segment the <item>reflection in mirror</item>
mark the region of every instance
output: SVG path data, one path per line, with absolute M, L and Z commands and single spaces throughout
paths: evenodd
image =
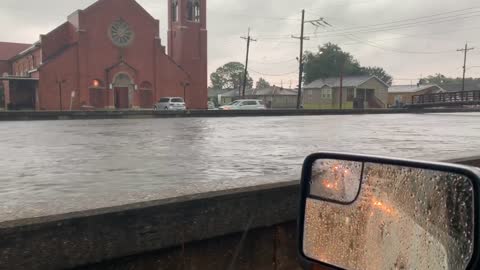
M 358 162 L 337 160 L 321 159 L 323 160 L 318 160 L 313 163 L 310 184 L 309 194 L 314 197 L 318 197 L 325 200 L 329 200 L 341 203 L 350 203 L 354 201 L 359 191 L 361 178 L 362 167 L 362 163 Z
M 350 205 L 344 205 L 319 199 L 312 196 L 306 199 L 303 241 L 303 252 L 309 258 L 345 269 L 466 269 L 473 253 L 474 208 L 473 187 L 470 179 L 462 175 L 415 168 L 408 168 L 383 164 L 365 163 L 360 193 L 357 199 Z M 312 178 L 311 184 L 315 183 Z

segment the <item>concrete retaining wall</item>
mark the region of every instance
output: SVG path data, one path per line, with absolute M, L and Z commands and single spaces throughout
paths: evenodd
M 74 268 L 87 270 L 110 269 L 146 270 L 171 269 L 300 269 L 296 254 L 295 223 L 297 215 L 299 190 L 298 181 L 286 182 L 175 198 L 96 210 L 54 216 L 0 223 L 0 269 L 57 269 Z M 480 158 L 476 157 L 457 161 L 468 164 L 480 165 Z
M 146 110 L 142 111 L 70 111 L 66 112 L 50 111 L 6 111 L 0 112 L 0 121 L 44 120 L 64 120 L 87 119 L 124 119 L 147 118 L 170 118 L 193 117 L 237 117 L 248 116 L 250 117 L 257 116 L 261 117 L 266 116 L 290 116 L 313 115 L 341 115 L 364 114 L 393 114 L 416 113 L 444 113 L 467 112 L 480 112 L 480 108 L 447 108 L 443 109 L 386 109 L 346 110 L 290 110 L 240 111 L 199 110 L 182 112 L 164 111 L 150 111 Z
M 231 241 L 220 239 L 217 243 L 223 243 L 232 256 L 233 249 L 238 243 L 238 234 L 256 228 L 266 228 L 294 221 L 297 210 L 298 198 L 298 182 L 284 183 L 183 197 L 98 210 L 34 219 L 0 223 L 0 269 L 65 269 L 148 252 L 174 247 L 227 235 L 232 235 Z M 209 269 L 226 269 L 225 264 L 229 259 L 229 255 L 218 253 L 213 254 L 222 259 L 221 267 Z M 248 249 L 241 252 L 257 252 L 255 243 L 248 234 Z M 197 257 L 204 257 L 209 245 L 196 249 Z M 219 245 L 210 246 L 211 250 L 224 250 Z M 254 239 L 267 239 L 272 236 L 265 235 Z M 258 254 L 259 261 L 265 255 Z M 252 264 L 251 256 L 247 261 Z

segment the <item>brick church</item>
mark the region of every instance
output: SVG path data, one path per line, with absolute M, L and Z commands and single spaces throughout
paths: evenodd
M 85 9 L 76 11 L 67 17 L 67 21 L 49 33 L 41 36 L 39 41 L 33 44 L 25 44 L 0 42 L 0 108 L 15 110 L 25 109 L 48 110 L 119 109 L 131 109 L 150 108 L 162 97 L 184 97 L 190 109 L 204 109 L 207 105 L 207 53 L 206 0 L 168 0 L 169 13 L 168 52 L 160 37 L 160 23 L 134 0 L 99 0 Z

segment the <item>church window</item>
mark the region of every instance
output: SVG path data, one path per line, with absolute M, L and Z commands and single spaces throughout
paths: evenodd
M 200 22 L 200 1 L 198 0 L 188 0 L 187 6 L 188 12 L 188 17 L 187 17 L 189 21 Z
M 134 32 L 129 24 L 124 20 L 120 18 L 114 22 L 113 23 L 110 27 L 109 31 L 109 35 L 112 41 L 116 46 L 121 47 L 127 47 L 133 41 L 134 37 Z
M 171 11 L 172 13 L 172 21 L 175 22 L 178 20 L 178 0 L 172 0 L 172 7 L 171 5 L 172 9 Z

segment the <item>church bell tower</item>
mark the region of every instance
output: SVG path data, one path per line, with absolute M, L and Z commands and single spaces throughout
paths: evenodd
M 190 78 L 188 83 L 186 99 L 189 108 L 198 109 L 205 109 L 207 106 L 208 95 L 207 88 L 208 81 L 207 60 L 207 39 L 206 16 L 206 0 L 168 0 L 169 25 L 168 38 L 168 55 L 182 68 L 187 72 Z

